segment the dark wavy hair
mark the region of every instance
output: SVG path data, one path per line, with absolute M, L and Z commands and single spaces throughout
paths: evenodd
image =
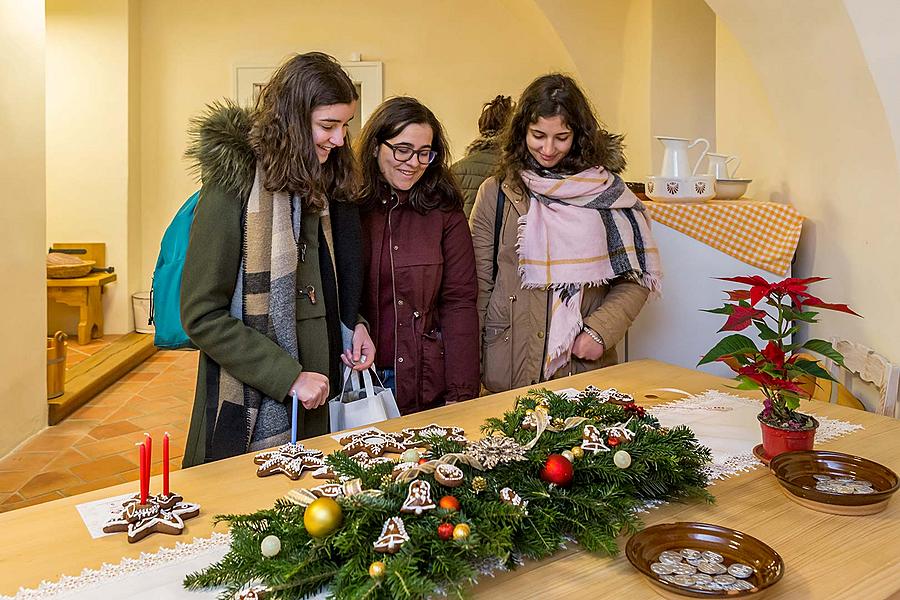
M 430 126 L 433 132 L 432 149 L 436 154 L 435 158 L 412 188 L 409 197 L 409 205 L 422 214 L 436 208 L 446 211 L 461 209 L 463 204 L 462 194 L 449 168 L 449 148 L 443 127 L 431 110 L 413 97 L 396 97 L 383 102 L 369 118 L 361 132 L 357 149 L 361 175 L 361 183 L 358 199 L 363 206 L 373 208 L 392 191 L 379 168 L 377 155 L 382 143 L 396 136 L 409 124 L 422 124 Z
M 306 206 L 323 208 L 329 199 L 346 200 L 353 196 L 354 164 L 352 152 L 348 138 L 343 146 L 334 148 L 324 164 L 319 164 L 312 136 L 312 113 L 315 108 L 335 104 L 348 104 L 358 99 L 358 92 L 351 80 L 333 57 L 318 51 L 295 56 L 284 63 L 273 75 L 262 90 L 256 103 L 255 124 L 251 136 L 253 147 L 265 173 L 264 187 L 270 191 L 287 191 L 299 194 Z
M 514 108 L 515 104 L 510 96 L 498 95 L 492 100 L 484 104 L 478 122 L 479 131 L 481 135 L 486 137 L 495 136 L 501 133 L 508 122 Z
M 562 173 L 575 173 L 594 166 L 608 166 L 608 162 L 613 158 L 617 171 L 624 167 L 621 155 L 612 156 L 613 147 L 620 148 L 622 136 L 611 134 L 602 127 L 584 93 L 571 77 L 556 72 L 536 78 L 522 93 L 514 113 L 502 135 L 501 144 L 501 158 L 497 170 L 498 176 L 510 178 L 512 184 L 521 187 L 520 173 L 524 170 L 534 169 L 536 162 L 529 152 L 526 142 L 527 129 L 540 118 L 561 117 L 563 122 L 573 130 L 573 143 L 569 152 L 552 170 Z

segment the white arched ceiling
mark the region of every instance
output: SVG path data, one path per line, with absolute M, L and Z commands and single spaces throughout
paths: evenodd
M 783 137 L 771 141 L 785 155 L 785 197 L 809 218 L 795 269 L 802 275 L 819 275 L 833 278 L 818 289 L 829 300 L 847 302 L 866 317 L 862 320 L 827 312 L 812 333 L 818 337 L 841 335 L 863 342 L 898 361 L 900 357 L 900 321 L 894 317 L 896 299 L 900 298 L 900 281 L 895 277 L 900 215 L 896 190 L 900 189 L 900 175 L 892 132 L 896 108 L 886 112 L 883 101 L 897 89 L 887 85 L 888 96 L 880 95 L 873 72 L 880 78 L 884 72 L 883 62 L 870 71 L 870 58 L 896 56 L 900 41 L 884 38 L 875 56 L 864 53 L 870 39 L 861 44 L 857 32 L 883 31 L 883 23 L 874 28 L 871 21 L 883 18 L 877 6 L 888 2 L 848 2 L 856 19 L 852 20 L 842 0 L 754 0 L 706 0 L 741 45 L 759 77 Z

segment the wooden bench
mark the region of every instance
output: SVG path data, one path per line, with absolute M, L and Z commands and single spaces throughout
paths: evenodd
M 115 281 L 117 277 L 115 273 L 95 272 L 83 277 L 66 279 L 47 279 L 47 302 L 54 301 L 80 309 L 79 322 L 77 328 L 77 342 L 82 345 L 89 343 L 92 339 L 102 337 L 104 320 L 102 306 L 102 295 L 104 286 Z M 54 243 L 52 249 L 81 249 L 86 252 L 75 255 L 85 260 L 93 260 L 98 268 L 106 268 L 105 243 Z

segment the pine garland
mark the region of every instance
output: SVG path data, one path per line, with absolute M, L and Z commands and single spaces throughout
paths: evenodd
M 396 516 L 407 495 L 408 483 L 386 482 L 393 466 L 387 463 L 365 468 L 338 451 L 326 458 L 337 474 L 361 479 L 363 489 L 381 489 L 382 495 L 361 494 L 337 499 L 345 516 L 339 530 L 321 540 L 310 536 L 303 525 L 304 507 L 279 499 L 271 509 L 247 515 L 224 515 L 216 518 L 231 523 L 232 548 L 221 561 L 184 579 L 187 589 L 225 586 L 221 598 L 230 598 L 251 583 L 268 587 L 266 598 L 300 598 L 326 587 L 336 599 L 427 598 L 439 590 L 459 597 L 475 579 L 482 564 L 490 563 L 514 570 L 522 559 L 540 559 L 556 553 L 571 538 L 589 551 L 616 555 L 618 535 L 636 532 L 641 524 L 636 511 L 648 502 L 694 499 L 712 501 L 703 467 L 711 456 L 687 427 L 661 428 L 657 420 L 637 406 L 600 401 L 600 390 L 592 388 L 572 400 L 545 390 L 531 390 L 500 418 L 489 418 L 482 428 L 486 435 L 504 435 L 524 446 L 533 440 L 536 432 L 522 429 L 525 416 L 544 409 L 555 423 L 570 417 L 587 417 L 585 424 L 561 431 L 546 430 L 521 460 L 498 463 L 494 469 L 481 471 L 460 462 L 466 484 L 450 489 L 436 482 L 432 475 L 418 475 L 418 479 L 430 482 L 435 503 L 443 495 L 454 495 L 462 505 L 458 513 L 440 508 L 417 515 L 402 515 L 409 538 L 395 555 L 377 553 L 372 546 L 387 519 Z M 548 456 L 581 445 L 583 426 L 591 423 L 601 429 L 625 423 L 634 436 L 608 452 L 587 453 L 574 462 L 574 479 L 568 488 L 549 484 L 538 477 Z M 436 437 L 428 437 L 432 458 L 465 451 L 465 444 Z M 437 534 L 439 524 L 467 523 L 472 531 L 465 539 L 442 541 Z M 263 538 L 275 534 L 281 541 L 281 550 L 275 557 L 264 558 L 259 547 Z M 528 504 L 524 507 L 501 503 L 499 491 L 508 486 Z M 625 449 L 633 460 L 628 468 L 618 468 L 612 460 L 617 449 Z M 372 561 L 384 561 L 385 577 L 377 579 L 368 575 Z M 476 491 L 470 483 L 479 475 L 487 482 L 484 491 Z

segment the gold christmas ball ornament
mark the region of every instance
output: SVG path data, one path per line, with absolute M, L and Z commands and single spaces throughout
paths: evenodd
M 312 537 L 319 538 L 325 537 L 337 530 L 341 525 L 343 517 L 342 510 L 339 504 L 332 498 L 323 497 L 315 500 L 307 507 L 304 513 L 304 525 L 307 531 Z
M 580 446 L 576 446 L 571 449 L 571 453 L 574 457 L 575 459 L 579 459 L 583 458 L 584 454 L 583 450 Z
M 454 527 L 453 532 L 453 538 L 456 540 L 463 540 L 469 537 L 470 533 L 470 525 L 463 523 L 459 523 Z
M 385 576 L 386 567 L 385 563 L 381 561 L 375 561 L 370 564 L 368 571 L 371 578 L 376 579 L 381 579 Z
M 571 462 L 575 462 L 575 458 L 574 453 L 568 450 L 563 450 L 560 454 L 564 457 Z

